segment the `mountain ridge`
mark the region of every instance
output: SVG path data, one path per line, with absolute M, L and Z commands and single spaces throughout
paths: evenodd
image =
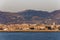
M 10 12 L 4 12 L 0 11 L 0 24 L 5 24 L 16 23 L 20 24 L 18 23 L 38 23 L 51 24 L 54 22 L 57 22 L 55 23 L 60 24 L 60 20 L 59 22 L 60 18 L 60 10 L 56 10 L 51 12 L 46 11 L 42 11 L 32 10 L 27 10 L 23 11 L 14 13 Z

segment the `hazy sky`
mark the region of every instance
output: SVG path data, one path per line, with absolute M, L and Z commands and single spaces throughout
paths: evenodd
M 60 9 L 60 0 L 0 0 L 0 10 L 5 11 L 10 11 L 14 12 L 24 10 L 28 9 L 39 10 L 41 10 L 51 11 L 55 10 Z

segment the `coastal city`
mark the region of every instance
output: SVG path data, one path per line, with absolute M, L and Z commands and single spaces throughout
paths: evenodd
M 50 31 L 54 30 L 55 31 L 59 31 L 60 29 L 60 25 L 57 25 L 54 23 L 51 25 L 39 24 L 7 24 L 9 25 L 5 24 L 0 24 L 0 31 L 46 31 L 50 30 Z

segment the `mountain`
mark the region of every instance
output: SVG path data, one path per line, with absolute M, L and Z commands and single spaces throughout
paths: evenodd
M 52 24 L 53 22 L 57 22 L 55 23 L 60 24 L 60 20 L 59 22 L 60 18 L 60 10 L 56 10 L 52 12 L 43 11 L 31 10 L 25 10 L 23 11 L 14 13 L 10 12 L 4 12 L 0 11 L 0 23 L 5 24 L 16 23 L 14 24 L 18 23 L 16 24 L 23 23 L 39 23 Z
M 60 10 L 56 10 L 52 12 L 51 11 L 51 16 L 54 21 L 55 19 L 55 22 L 60 24 Z

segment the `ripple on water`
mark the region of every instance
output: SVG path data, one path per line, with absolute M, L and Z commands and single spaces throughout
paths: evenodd
M 60 32 L 0 32 L 0 40 L 60 40 Z

